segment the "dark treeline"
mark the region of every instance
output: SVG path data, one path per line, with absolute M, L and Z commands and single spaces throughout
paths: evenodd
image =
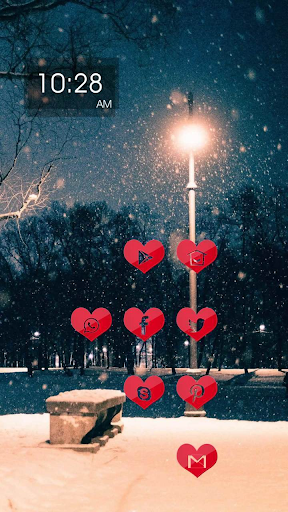
M 40 368 L 55 364 L 55 355 L 60 365 L 69 365 L 72 358 L 79 366 L 90 360 L 85 356 L 98 347 L 93 364 L 103 364 L 103 347 L 105 347 L 105 364 L 122 367 L 135 351 L 136 341 L 123 324 L 124 311 L 133 306 L 140 307 L 144 313 L 149 307 L 158 307 L 163 311 L 166 321 L 164 328 L 153 338 L 153 365 L 187 366 L 188 357 L 185 336 L 176 325 L 176 315 L 181 308 L 189 305 L 188 286 L 188 271 L 175 257 L 177 244 L 181 235 L 167 226 L 155 235 L 147 209 L 124 208 L 118 212 L 112 211 L 103 201 L 87 205 L 75 205 L 71 208 L 57 203 L 40 215 L 27 217 L 18 224 L 11 220 L 1 230 L 0 271 L 0 366 L 31 366 L 32 362 Z M 219 253 L 216 261 L 198 276 L 198 308 L 211 307 L 218 313 L 218 327 L 198 344 L 199 365 L 219 367 L 287 367 L 288 325 L 287 297 L 288 293 L 287 260 L 287 195 L 284 189 L 271 189 L 271 193 L 264 195 L 262 191 L 246 188 L 228 202 L 222 212 L 204 207 L 199 213 L 197 227 L 199 239 L 209 238 L 217 244 Z M 97 307 L 106 307 L 112 313 L 113 325 L 96 343 L 91 343 L 73 330 L 70 321 L 72 310 L 81 306 L 93 311 Z M 164 243 L 166 254 L 164 260 L 144 276 L 124 259 L 123 248 L 128 239 L 136 238 L 145 244 L 153 236 Z

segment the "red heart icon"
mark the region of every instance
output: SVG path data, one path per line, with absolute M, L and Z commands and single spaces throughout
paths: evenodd
M 72 312 L 71 319 L 71 323 L 74 329 L 81 334 L 87 338 L 91 341 L 93 341 L 110 328 L 112 321 L 112 317 L 110 313 L 107 309 L 103 308 L 97 308 L 91 313 L 85 308 L 79 307 Z
M 124 386 L 124 392 L 130 400 L 139 405 L 142 409 L 146 409 L 155 402 L 160 399 L 163 395 L 165 390 L 165 386 L 163 381 L 160 377 L 156 376 L 151 376 L 147 378 L 145 382 L 138 376 L 131 376 L 126 379 Z
M 192 405 L 195 409 L 199 409 L 203 405 L 212 399 L 217 393 L 218 388 L 217 383 L 215 379 L 209 376 L 203 376 L 197 381 L 191 376 L 186 375 L 182 377 L 178 380 L 176 389 L 178 394 L 180 398 Z
M 179 243 L 177 250 L 177 255 L 180 261 L 189 268 L 193 270 L 198 273 L 213 262 L 216 258 L 218 253 L 216 245 L 212 241 L 208 240 L 204 240 L 197 245 L 193 242 L 189 240 L 184 240 Z
M 161 310 L 157 308 L 149 308 L 144 315 L 141 310 L 135 307 L 132 307 L 125 312 L 124 319 L 124 323 L 126 328 L 136 336 L 144 341 L 145 341 L 162 329 L 165 322 L 164 316 Z
M 191 308 L 186 307 L 180 310 L 177 316 L 176 321 L 179 328 L 184 332 L 191 337 L 196 341 L 198 341 L 213 330 L 216 326 L 218 322 L 217 314 L 210 308 L 204 308 L 200 310 L 197 315 Z M 202 328 L 198 331 L 195 330 L 193 324 L 197 324 L 197 320 L 203 319 L 204 321 Z
M 202 445 L 197 451 L 193 446 L 189 444 L 184 444 L 179 447 L 177 454 L 177 459 L 179 464 L 185 469 L 197 477 L 197 478 L 207 471 L 216 464 L 217 460 L 217 451 L 212 445 L 208 444 Z
M 158 264 L 163 258 L 165 254 L 165 251 L 162 243 L 156 240 L 152 240 L 144 245 L 138 240 L 131 240 L 126 243 L 124 250 L 124 256 L 127 261 L 145 274 L 152 268 Z

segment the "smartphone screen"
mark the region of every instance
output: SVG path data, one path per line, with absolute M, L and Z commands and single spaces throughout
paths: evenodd
M 0 0 L 0 506 L 0 512 L 147 512 L 156 508 L 160 512 L 288 512 L 287 485 L 288 415 L 287 228 L 287 3 L 283 0 Z

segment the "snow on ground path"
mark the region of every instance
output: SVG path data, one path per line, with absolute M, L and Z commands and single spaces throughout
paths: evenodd
M 37 444 L 49 438 L 49 415 L 10 415 L 0 417 L 0 512 L 46 512 L 149 512 L 155 510 L 159 512 L 265 512 L 288 512 L 287 482 L 288 470 L 288 422 L 267 423 L 199 418 L 173 418 L 169 419 L 125 418 L 124 433 L 111 440 L 96 454 L 86 454 L 47 448 L 39 448 Z M 218 463 L 198 479 L 183 469 L 176 460 L 177 449 L 186 442 L 198 447 L 205 443 L 213 444 L 218 452 Z

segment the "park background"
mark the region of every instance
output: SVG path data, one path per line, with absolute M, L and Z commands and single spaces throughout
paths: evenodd
M 210 511 L 287 512 L 287 400 L 282 382 L 287 369 L 287 80 L 287 6 L 285 0 L 202 0 L 94 0 L 0 1 L 0 197 L 0 512 L 62 512 L 145 512 L 155 506 L 162 512 Z M 124 389 L 129 354 L 139 365 L 140 344 L 123 326 L 124 311 L 133 306 L 143 309 L 159 307 L 165 315 L 165 326 L 153 339 L 146 360 L 145 347 L 137 372 L 145 377 L 156 372 L 164 379 L 166 394 L 145 412 L 128 400 L 124 406 L 124 431 L 94 455 L 40 447 L 49 439 L 49 416 L 45 412 L 45 398 L 70 389 Z M 212 239 L 218 247 L 218 259 L 198 276 L 198 308 L 210 307 L 218 313 L 218 328 L 198 343 L 199 374 L 209 372 L 218 382 L 218 395 L 205 406 L 207 418 L 183 418 L 185 405 L 175 392 L 178 379 L 188 371 L 189 343 L 174 321 L 179 310 L 189 305 L 188 272 L 175 256 L 178 243 L 188 237 L 188 157 L 170 140 L 177 125 L 188 122 L 187 93 L 194 93 L 194 116 L 208 134 L 208 144 L 196 154 L 197 203 L 196 218 L 197 241 Z M 29 116 L 25 109 L 24 80 L 32 60 L 52 67 L 59 63 L 77 70 L 77 62 L 96 57 L 119 58 L 119 108 L 111 118 Z M 164 244 L 166 254 L 162 262 L 144 277 L 123 259 L 124 244 L 133 237 L 145 242 L 155 237 Z M 95 343 L 88 342 L 71 328 L 70 315 L 77 306 L 91 310 L 100 306 L 110 309 L 113 327 Z M 176 455 L 179 446 L 187 442 L 197 446 L 211 442 L 218 450 L 218 463 L 198 480 L 178 465 Z

